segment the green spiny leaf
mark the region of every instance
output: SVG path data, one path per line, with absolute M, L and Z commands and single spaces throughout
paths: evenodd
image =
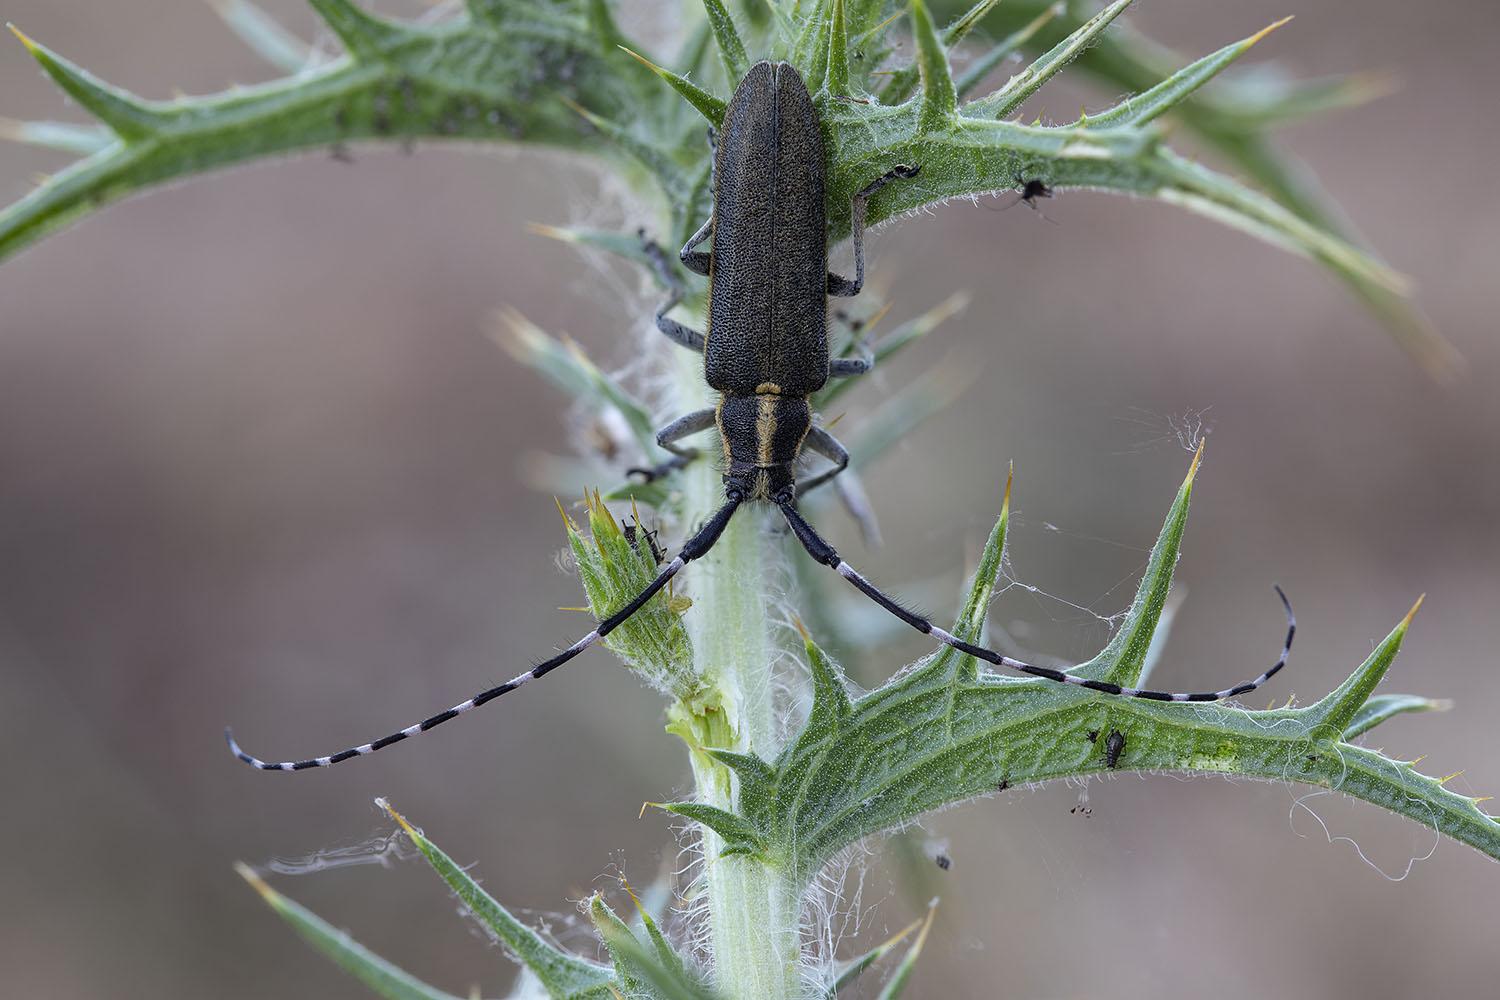
M 727 103 L 695 85 L 686 79 L 655 64 L 622 45 L 622 49 L 648 66 L 684 98 L 715 128 L 721 127 Z
M 210 0 L 221 19 L 236 34 L 257 54 L 273 66 L 286 73 L 296 73 L 307 67 L 313 59 L 313 48 L 284 27 L 262 8 L 248 0 Z
M 1094 127 L 1122 123 L 1142 125 L 1158 117 L 1193 94 L 1196 90 L 1230 65 L 1266 35 L 1292 19 L 1287 17 L 1268 26 L 1250 37 L 1228 46 L 1185 67 L 1145 92 L 1127 99 L 1107 111 L 1088 117 L 1088 124 Z
M 610 969 L 559 950 L 546 941 L 532 928 L 522 923 L 485 891 L 469 874 L 382 799 L 375 802 L 388 812 L 472 914 L 495 934 L 537 978 L 550 997 L 601 1000 L 610 996 L 609 984 L 614 980 Z
M 910 432 L 958 398 L 980 378 L 984 365 L 970 350 L 953 351 L 933 368 L 908 381 L 883 401 L 875 411 L 860 423 L 856 435 L 848 443 L 852 466 L 863 468 L 907 438 Z
M 927 916 L 917 937 L 880 993 L 878 1000 L 897 1000 L 903 993 L 916 962 L 922 951 L 931 928 L 936 909 L 936 899 L 929 907 Z
M 948 319 L 962 312 L 969 305 L 970 297 L 967 292 L 957 292 L 922 314 L 903 323 L 877 343 L 874 348 L 875 364 L 880 366 L 892 359 L 906 347 L 922 338 Z M 817 396 L 816 410 L 825 411 L 833 401 L 858 384 L 856 380 L 843 379 L 830 382 L 828 387 Z
M 1352 741 L 1377 725 L 1398 714 L 1422 711 L 1447 711 L 1453 703 L 1443 699 L 1431 699 L 1413 695 L 1389 694 L 1371 697 L 1356 713 L 1344 730 L 1343 741 Z
M 884 942 L 862 955 L 848 962 L 840 968 L 833 982 L 828 987 L 824 994 L 825 998 L 832 998 L 853 982 L 873 964 L 899 945 L 909 935 L 927 922 L 925 918 L 919 918 Z M 929 915 L 933 912 L 930 908 Z
M 918 60 L 892 73 L 879 93 L 879 103 L 893 105 L 905 102 L 920 79 L 922 61 Z M 980 0 L 943 31 L 941 47 L 950 53 L 969 31 L 979 23 L 997 4 L 1000 0 Z
M 917 55 L 922 85 L 922 95 L 917 124 L 918 134 L 937 129 L 953 115 L 957 107 L 957 98 L 945 51 L 923 0 L 911 0 L 911 18 L 918 51 Z
M 351 57 L 357 61 L 377 61 L 383 58 L 387 50 L 404 41 L 407 33 L 400 26 L 364 12 L 351 0 L 307 0 L 345 46 Z
M 594 36 L 598 41 L 601 54 L 610 54 L 616 49 L 623 48 L 627 39 L 616 23 L 607 0 L 589 0 L 588 11 L 588 19 Z
M 590 124 L 605 135 L 623 150 L 646 167 L 658 184 L 676 204 L 685 202 L 691 181 L 686 171 L 655 143 L 639 135 L 632 129 L 603 117 L 568 99 L 567 104 Z
M 596 929 L 614 961 L 623 985 L 634 995 L 643 995 L 661 1000 L 717 1000 L 717 995 L 690 975 L 684 968 L 680 957 L 671 965 L 665 964 L 634 936 L 624 923 L 597 893 L 589 902 L 589 912 Z
M 766 849 L 762 833 L 747 819 L 723 809 L 701 803 L 678 802 L 661 804 L 662 809 L 685 817 L 701 824 L 716 833 L 725 842 L 720 856 L 738 854 L 762 855 Z
M 787 867 L 803 886 L 834 853 L 862 837 L 891 829 L 944 805 L 1007 786 L 1102 772 L 1108 766 L 1100 734 L 1118 731 L 1126 741 L 1116 764 L 1120 769 L 1194 771 L 1249 775 L 1327 786 L 1384 806 L 1500 858 L 1500 823 L 1483 814 L 1472 799 L 1445 791 L 1441 781 L 1417 774 L 1407 765 L 1350 745 L 1341 738 L 1399 646 L 1405 622 L 1336 694 L 1306 709 L 1250 711 L 1224 703 L 1169 703 L 1112 696 L 1040 679 L 1023 679 L 958 669 L 963 659 L 946 646 L 838 713 L 816 712 L 772 764 L 773 780 L 756 779 L 767 791 L 737 819 L 715 812 L 709 824 L 748 842 L 759 836 L 766 864 Z M 1092 664 L 1116 663 L 1139 655 L 1170 581 L 1192 483 L 1191 473 L 1177 494 L 1126 627 L 1111 645 L 1121 659 L 1100 655 Z M 1004 537 L 1001 518 L 954 631 L 973 636 L 981 624 Z M 836 675 L 832 665 L 816 657 L 815 670 L 825 678 Z M 1388 714 L 1395 704 L 1379 702 L 1372 715 Z
M 133 95 L 105 83 L 87 71 L 29 38 L 13 25 L 9 28 L 27 48 L 44 70 L 65 92 L 127 142 L 142 141 L 164 130 L 164 118 Z
M 747 72 L 750 62 L 743 42 L 731 16 L 720 0 L 702 0 L 709 24 L 714 34 L 726 73 L 730 80 L 737 83 Z
M 1027 45 L 1052 19 L 1063 12 L 1066 4 L 1059 2 L 1048 5 L 1028 22 L 1020 26 L 968 66 L 956 83 L 956 89 L 960 98 L 964 98 L 992 71 L 1004 60 Z
M 1144 667 L 1159 620 L 1171 590 L 1194 481 L 1201 460 L 1202 443 L 1180 488 L 1151 553 L 1142 581 L 1124 623 L 1103 651 L 1070 672 L 1130 688 L 1136 686 Z
M 1016 109 L 1048 80 L 1070 62 L 1099 36 L 1109 24 L 1131 4 L 1134 0 L 1117 0 L 1086 22 L 995 92 L 965 106 L 965 113 L 972 117 L 1005 118 Z
M 848 95 L 850 88 L 849 49 L 846 18 L 846 0 L 833 0 L 832 11 L 827 38 L 827 72 L 822 89 L 833 95 Z
M 586 498 L 591 536 L 587 542 L 560 506 L 570 546 L 595 617 L 603 619 L 643 592 L 659 572 L 650 546 L 627 538 L 611 513 L 595 494 Z M 696 693 L 701 679 L 694 675 L 691 645 L 679 616 L 680 607 L 664 591 L 619 625 L 601 641 L 657 688 L 668 692 L 681 701 Z
M 573 341 L 553 338 L 514 309 L 505 308 L 499 314 L 506 330 L 493 334 L 494 339 L 518 361 L 539 372 L 571 398 L 592 404 L 596 413 L 612 406 L 623 416 L 643 454 L 649 456 L 656 453 L 655 432 L 650 415 L 642 402 L 594 364 Z M 587 232 L 564 231 L 549 227 L 538 227 L 546 235 L 595 245 Z M 638 248 L 641 242 L 637 237 L 634 242 Z
M 1420 597 L 1406 617 L 1375 649 L 1357 671 L 1334 691 L 1315 704 L 1303 710 L 1304 716 L 1310 723 L 1326 730 L 1326 738 L 1348 740 L 1347 731 L 1370 699 L 1374 689 L 1383 677 L 1398 652 L 1413 618 L 1423 601 Z M 1367 722 L 1360 731 L 1370 728 L 1376 722 Z
M 116 133 L 104 126 L 82 126 L 64 122 L 50 121 L 18 121 L 0 117 L 0 139 L 83 155 L 90 155 L 98 152 L 117 140 Z
M 235 869 L 298 934 L 379 995 L 390 1000 L 461 1000 L 456 996 L 442 992 L 422 982 L 359 944 L 346 932 L 337 929 L 310 911 L 272 889 L 251 869 L 243 863 L 236 863 Z
M 655 921 L 632 889 L 622 878 L 622 883 L 635 906 L 639 917 L 648 937 L 656 962 L 668 973 L 677 977 L 685 977 L 687 973 L 683 958 L 671 946 L 659 929 Z

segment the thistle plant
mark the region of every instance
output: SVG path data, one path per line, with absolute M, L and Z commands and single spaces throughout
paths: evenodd
M 1369 79 L 1297 83 L 1265 76 L 1197 92 L 1278 24 L 1187 64 L 1112 23 L 1132 0 L 1089 12 L 1080 4 L 984 0 L 942 26 L 922 0 L 898 10 L 884 0 L 775 0 L 732 11 L 712 0 L 669 53 L 627 35 L 604 0 L 468 0 L 419 23 L 386 20 L 343 0 L 309 0 L 346 51 L 324 63 L 245 0 L 221 0 L 226 21 L 291 76 L 271 84 L 158 104 L 114 88 L 16 31 L 42 66 L 97 124 L 8 123 L 10 137 L 78 152 L 84 157 L 0 215 L 0 256 L 11 253 L 100 205 L 166 180 L 263 156 L 367 142 L 477 141 L 541 145 L 600 160 L 640 197 L 640 233 L 543 226 L 539 232 L 632 261 L 664 285 L 670 276 L 654 242 L 680 246 L 710 213 L 712 196 L 707 127 L 720 125 L 729 92 L 757 55 L 788 59 L 808 83 L 824 129 L 831 242 L 848 235 L 850 195 L 895 163 L 920 164 L 921 175 L 882 190 L 869 204 L 870 224 L 938 202 L 1012 190 L 1025 180 L 1148 196 L 1203 214 L 1314 260 L 1345 285 L 1433 372 L 1450 371 L 1455 357 L 1405 298 L 1406 282 L 1356 240 L 1268 138 L 1274 125 L 1370 97 Z M 1370 801 L 1500 859 L 1500 826 L 1478 804 L 1404 762 L 1352 742 L 1396 714 L 1442 707 L 1429 697 L 1373 693 L 1401 646 L 1410 613 L 1336 691 L 1308 706 L 1252 711 L 1221 702 L 1185 705 L 1126 699 L 1039 679 L 998 676 L 949 646 L 905 667 L 881 665 L 890 681 L 857 695 L 818 640 L 838 625 L 814 583 L 802 597 L 787 591 L 807 573 L 764 517 L 743 510 L 712 551 L 603 641 L 667 699 L 668 730 L 687 750 L 696 794 L 655 806 L 682 817 L 695 859 L 688 932 L 670 936 L 648 900 L 626 919 L 596 893 L 585 904 L 609 960 L 566 954 L 516 918 L 412 824 L 390 812 L 455 893 L 525 966 L 520 993 L 556 997 L 765 998 L 832 996 L 903 944 L 896 938 L 859 957 L 817 955 L 820 880 L 840 853 L 956 802 L 1060 778 L 1084 778 L 1106 769 L 1219 773 L 1320 786 Z M 656 419 L 708 405 L 700 358 L 655 336 L 645 346 L 656 371 L 638 388 L 512 312 L 501 337 L 508 349 L 588 407 L 610 440 L 593 467 L 607 486 L 563 525 L 593 612 L 604 618 L 642 590 L 657 573 L 657 551 L 639 522 L 622 526 L 623 501 L 649 506 L 669 541 L 720 504 L 719 471 L 705 459 L 646 486 L 627 481 L 626 467 L 657 464 Z M 1198 464 L 1195 458 L 1170 507 L 1131 608 L 1106 648 L 1070 673 L 1127 687 L 1141 686 L 1156 655 Z M 247 878 L 298 931 L 384 997 L 447 997 L 375 956 L 242 869 Z M 1106 110 L 1058 125 L 1014 118 L 1036 90 L 1069 64 L 1134 94 Z M 943 402 L 954 381 L 937 374 L 890 399 L 852 443 L 855 469 Z M 1004 551 L 1010 490 L 950 631 L 979 643 Z M 878 362 L 914 343 L 963 307 L 954 296 L 875 342 Z M 1161 122 L 1168 113 L 1248 181 L 1239 182 L 1172 151 Z M 880 995 L 897 996 L 926 935 L 915 926 Z M 833 383 L 812 400 L 816 410 L 858 385 Z M 996 70 L 1019 52 L 1031 60 L 996 86 Z M 841 350 L 866 334 L 858 318 L 843 325 Z M 853 471 L 836 481 L 856 508 L 861 494 Z

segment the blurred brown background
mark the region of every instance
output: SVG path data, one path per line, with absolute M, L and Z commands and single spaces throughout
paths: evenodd
M 579 630 L 576 582 L 556 569 L 557 512 L 516 474 L 529 449 L 564 451 L 561 398 L 483 338 L 485 318 L 502 302 L 623 362 L 650 316 L 631 275 L 601 284 L 563 247 L 523 232 L 526 220 L 627 222 L 589 174 L 554 159 L 427 146 L 415 154 L 358 149 L 353 166 L 319 156 L 216 174 L 107 209 L 0 267 L 0 802 L 0 992 L 14 997 L 366 996 L 362 988 L 301 944 L 231 871 L 231 860 L 308 859 L 388 832 L 370 799 L 383 793 L 516 908 L 543 914 L 573 944 L 573 903 L 621 869 L 645 883 L 675 854 L 666 822 L 638 806 L 687 788 L 683 754 L 660 730 L 661 702 L 597 652 L 512 701 L 397 751 L 322 773 L 268 776 L 238 766 L 220 742 L 225 723 L 267 755 L 321 753 L 381 734 L 515 672 Z M 1499 14 L 1491 3 L 1148 2 L 1129 16 L 1141 30 L 1197 56 L 1292 12 L 1298 17 L 1253 53 L 1307 75 L 1394 67 L 1406 83 L 1394 97 L 1286 133 L 1377 247 L 1419 283 L 1421 303 L 1472 364 L 1464 382 L 1435 386 L 1333 282 L 1308 263 L 1169 207 L 1073 191 L 1042 207 L 1061 224 L 958 204 L 880 230 L 873 270 L 907 316 L 962 288 L 977 302 L 933 342 L 934 353 L 963 344 L 985 363 L 983 382 L 865 474 L 889 535 L 887 549 L 863 554 L 844 521 L 829 517 L 835 538 L 880 582 L 960 578 L 995 513 L 1007 462 L 1017 468 L 1012 573 L 1062 601 L 1011 589 L 993 619 L 1040 651 L 1078 659 L 1107 638 L 1100 619 L 1123 608 L 1187 459 L 1171 426 L 1201 411 L 1211 435 L 1180 572 L 1189 592 L 1158 680 L 1193 688 L 1250 675 L 1274 654 L 1281 621 L 1269 583 L 1285 585 L 1303 625 L 1289 672 L 1251 700 L 1314 699 L 1340 681 L 1424 591 L 1429 597 L 1384 688 L 1456 699 L 1452 712 L 1394 719 L 1371 740 L 1476 794 L 1500 794 L 1496 752 L 1500 357 L 1494 332 L 1500 233 L 1492 121 Z M 945 812 L 916 837 L 946 843 L 954 869 L 875 867 L 864 889 L 871 935 L 903 925 L 935 894 L 944 905 L 909 995 L 1052 997 L 1383 997 L 1493 995 L 1500 868 L 1408 821 L 1327 795 L 1310 803 L 1336 837 L 1350 837 L 1385 873 L 1410 876 L 1390 882 L 1291 803 L 1308 788 L 1127 774 L 1088 785 L 1088 819 L 1073 786 L 1020 791 Z M 199 0 L 5 0 L 2 18 L 110 80 L 155 98 L 271 77 Z M 513 966 L 465 921 L 425 865 L 398 862 L 276 880 L 277 886 L 440 988 L 503 995 Z M 80 118 L 14 42 L 0 48 L 0 113 L 17 118 Z M 12 201 L 64 156 L 0 146 L 0 199 Z M 852 398 L 851 415 L 917 371 L 914 359 L 878 373 Z M 1040 106 L 1100 106 L 1115 95 L 1056 88 Z M 265 0 L 306 38 L 314 23 L 298 0 Z M 924 646 L 910 642 L 878 660 L 887 673 Z

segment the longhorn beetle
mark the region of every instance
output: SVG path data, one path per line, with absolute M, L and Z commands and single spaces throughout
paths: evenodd
M 644 590 L 565 650 L 511 680 L 393 735 L 330 756 L 272 764 L 245 753 L 226 730 L 229 747 L 244 762 L 262 770 L 303 770 L 365 755 L 433 728 L 561 666 L 635 614 L 686 565 L 710 551 L 741 504 L 757 500 L 777 506 L 807 552 L 906 624 L 968 655 L 1035 676 L 1109 694 L 1165 701 L 1211 701 L 1249 692 L 1284 666 L 1295 630 L 1290 606 L 1281 594 L 1289 625 L 1280 658 L 1257 679 L 1215 692 L 1183 694 L 1131 688 L 1022 662 L 956 637 L 882 593 L 840 557 L 798 512 L 795 466 L 805 446 L 834 464 L 800 485 L 803 491 L 830 480 L 848 465 L 848 452 L 829 432 L 812 424 L 809 397 L 831 378 L 858 375 L 871 369 L 871 357 L 830 359 L 827 337 L 827 296 L 853 296 L 864 280 L 863 242 L 867 199 L 890 181 L 914 177 L 921 168 L 897 165 L 859 190 L 851 201 L 851 221 L 855 276 L 852 280 L 828 272 L 825 205 L 825 160 L 818 118 L 805 84 L 791 64 L 763 61 L 750 68 L 727 106 L 715 156 L 713 214 L 679 252 L 684 266 L 710 278 L 709 331 L 701 335 L 665 315 L 683 296 L 676 288 L 654 317 L 658 328 L 676 343 L 703 353 L 707 383 L 721 394 L 718 406 L 683 416 L 660 430 L 656 441 L 675 457 L 648 474 L 660 474 L 691 460 L 697 453 L 676 443 L 685 436 L 717 425 L 723 444 L 725 500 Z M 712 235 L 712 251 L 695 250 Z

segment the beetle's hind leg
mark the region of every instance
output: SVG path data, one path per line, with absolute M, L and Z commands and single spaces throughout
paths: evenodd
M 863 285 L 865 269 L 863 247 L 866 209 L 869 197 L 893 180 L 915 177 L 920 171 L 920 166 L 897 165 L 858 191 L 851 200 L 851 235 L 856 266 L 856 276 L 852 280 L 829 272 L 827 279 L 827 293 L 834 296 L 847 297 L 858 294 Z
M 647 483 L 687 465 L 699 455 L 699 449 L 677 445 L 677 441 L 684 437 L 707 429 L 716 423 L 716 412 L 715 408 L 706 408 L 681 417 L 659 430 L 656 439 L 659 446 L 672 453 L 673 457 L 667 461 L 651 468 L 638 467 L 627 469 L 627 475 L 640 475 L 643 483 Z
M 804 442 L 806 448 L 834 463 L 832 467 L 798 485 L 798 496 L 805 495 L 809 490 L 832 480 L 838 497 L 858 526 L 867 545 L 878 548 L 882 543 L 879 526 L 872 505 L 854 475 L 840 476 L 846 471 L 850 457 L 846 448 L 830 433 L 822 427 L 812 426 Z

